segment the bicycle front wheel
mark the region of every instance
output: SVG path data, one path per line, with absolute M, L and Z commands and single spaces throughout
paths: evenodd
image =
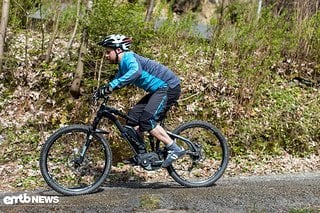
M 90 127 L 81 125 L 72 125 L 58 130 L 46 141 L 42 148 L 40 156 L 40 168 L 42 175 L 49 186 L 57 192 L 67 195 L 78 195 L 90 193 L 98 188 L 105 180 L 111 168 L 111 151 L 109 145 L 101 135 L 95 134 L 88 148 L 81 163 L 80 160 L 80 155 L 87 140 Z
M 221 132 L 215 126 L 203 121 L 191 121 L 183 124 L 175 129 L 173 133 L 182 137 L 183 138 L 173 138 L 179 146 L 183 147 L 187 151 L 185 155 L 177 160 L 169 167 L 167 169 L 170 175 L 174 180 L 182 185 L 190 187 L 201 187 L 212 186 L 223 174 L 227 166 L 229 156 L 227 142 Z M 185 138 L 195 145 L 193 146 L 185 142 Z

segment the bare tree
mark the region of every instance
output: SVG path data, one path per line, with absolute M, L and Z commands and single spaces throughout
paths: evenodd
M 174 0 L 172 7 L 173 12 L 179 13 L 183 13 L 191 10 L 194 11 L 201 5 L 201 0 Z
M 54 27 L 52 35 L 48 45 L 46 55 L 45 61 L 47 64 L 50 60 L 50 58 L 52 51 L 53 45 L 58 32 L 59 20 L 60 15 L 61 11 L 61 0 L 60 0 L 60 4 L 56 3 L 54 7 L 55 11 L 54 17 L 53 22 L 54 20 Z
M 261 11 L 262 7 L 262 0 L 258 0 L 258 6 L 257 13 L 257 17 L 260 18 Z
M 148 3 L 149 3 L 145 19 L 145 22 L 149 22 L 151 19 L 153 11 L 154 5 L 154 0 L 149 0 Z
M 219 37 L 221 33 L 224 23 L 225 14 L 226 6 L 226 0 L 221 0 L 220 4 L 219 2 L 218 13 L 218 22 L 215 28 L 214 28 L 211 40 L 212 45 L 214 50 L 217 49 L 215 48 L 218 42 Z M 216 54 L 216 53 L 217 52 L 213 51 L 210 62 L 209 66 L 210 70 L 212 70 L 214 69 L 213 64 Z
M 88 30 L 87 26 L 84 26 L 82 34 L 82 39 L 80 47 L 79 52 L 77 67 L 75 73 L 75 74 L 70 90 L 70 92 L 74 98 L 79 98 L 80 94 L 80 86 L 84 70 L 84 65 L 83 61 L 87 53 L 88 39 Z M 92 0 L 88 0 L 87 5 L 86 12 L 88 13 L 92 10 L 93 2 Z
M 4 48 L 6 35 L 7 23 L 8 25 L 9 10 L 10 0 L 3 0 L 2 11 L 1 23 L 0 28 L 0 74 L 2 71 L 3 62 L 4 52 Z
M 69 58 L 71 58 L 71 51 L 70 51 L 77 31 L 80 19 L 80 13 L 82 0 L 78 0 L 77 3 L 77 13 L 76 22 L 74 27 L 73 32 L 67 46 L 67 48 L 66 57 L 69 53 Z
M 302 20 L 311 16 L 317 12 L 319 8 L 320 4 L 320 0 L 293 0 L 289 1 L 283 0 L 264 0 L 264 4 L 268 6 L 272 6 L 273 10 L 275 14 L 281 14 L 287 11 L 287 16 L 289 17 L 293 15 L 297 15 L 298 20 Z

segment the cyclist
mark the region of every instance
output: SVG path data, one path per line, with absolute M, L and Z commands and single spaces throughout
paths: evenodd
M 129 110 L 128 115 L 140 122 L 136 123 L 128 121 L 128 125 L 134 126 L 139 135 L 143 138 L 143 132 L 147 131 L 165 144 L 169 154 L 162 164 L 162 167 L 167 167 L 171 165 L 173 161 L 185 154 L 185 150 L 177 145 L 166 132 L 158 123 L 163 117 L 166 111 L 176 102 L 179 97 L 181 92 L 180 83 L 180 79 L 167 67 L 157 62 L 141 56 L 129 50 L 132 42 L 132 39 L 123 35 L 117 35 L 113 34 L 108 36 L 97 44 L 106 48 L 106 57 L 109 62 L 113 64 L 118 64 L 119 69 L 114 79 L 107 84 L 101 87 L 96 92 L 101 96 L 108 94 L 127 85 L 134 85 L 148 92 L 138 103 Z

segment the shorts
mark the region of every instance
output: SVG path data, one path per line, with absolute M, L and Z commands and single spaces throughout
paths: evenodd
M 129 110 L 128 115 L 138 121 L 138 124 L 128 120 L 127 124 L 131 126 L 139 126 L 140 131 L 144 132 L 145 131 L 150 131 L 156 127 L 158 122 L 162 120 L 167 112 L 174 103 L 176 103 L 181 93 L 180 84 L 174 88 L 161 88 L 154 92 L 155 93 L 150 93 L 145 96 L 134 106 Z

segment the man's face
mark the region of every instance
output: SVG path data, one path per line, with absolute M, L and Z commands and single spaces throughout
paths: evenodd
M 107 59 L 107 61 L 108 59 L 110 63 L 115 64 L 117 63 L 117 60 L 116 51 L 118 54 L 121 53 L 121 49 L 119 48 L 115 49 L 107 47 L 106 50 L 105 55 Z

